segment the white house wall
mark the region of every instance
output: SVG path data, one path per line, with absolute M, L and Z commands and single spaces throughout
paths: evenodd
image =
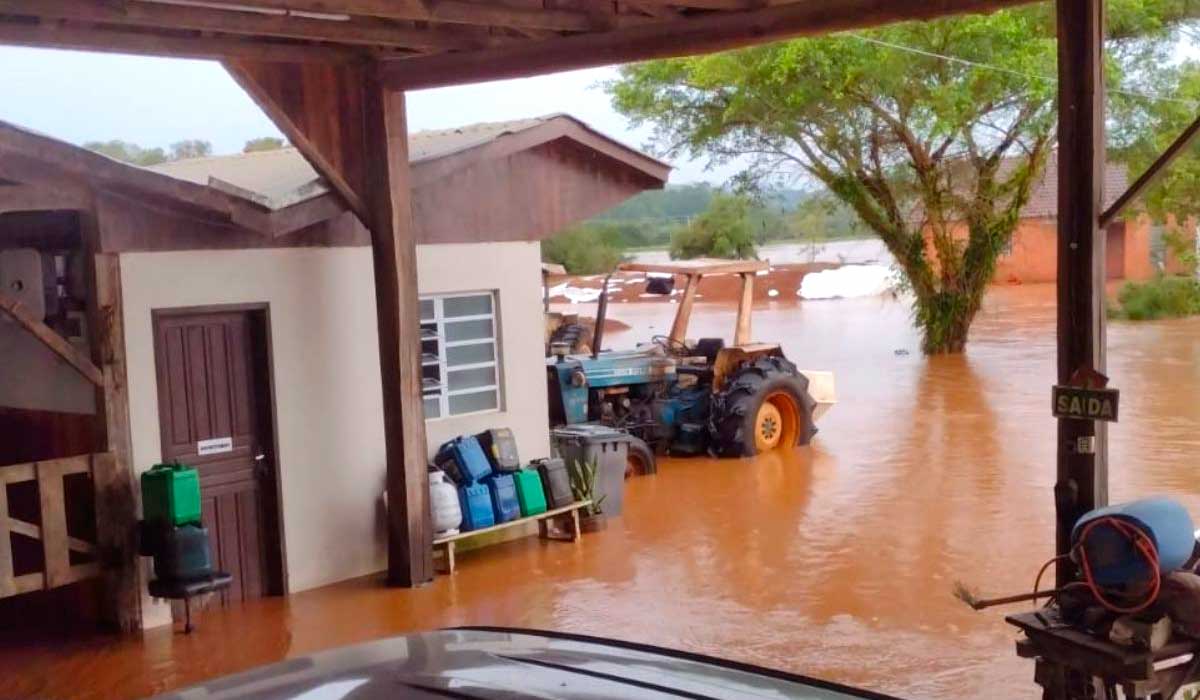
M 121 255 L 129 384 L 133 462 L 139 473 L 161 460 L 161 451 L 151 309 L 253 303 L 268 303 L 273 356 L 273 381 L 288 586 L 294 592 L 382 570 L 386 566 L 385 529 L 379 498 L 384 485 L 385 457 L 371 251 L 365 247 L 127 253 Z M 503 381 L 502 411 L 427 423 L 429 450 L 452 436 L 503 425 L 513 428 L 524 460 L 549 454 L 538 243 L 517 242 L 419 246 L 418 254 L 419 287 L 422 294 L 496 290 L 499 304 Z

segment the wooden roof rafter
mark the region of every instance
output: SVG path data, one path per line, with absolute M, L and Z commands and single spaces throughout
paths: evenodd
M 722 50 L 775 40 L 962 13 L 985 12 L 1028 3 L 1035 0 L 0 0 L 0 43 L 171 56 L 295 63 L 384 62 L 384 84 L 397 89 L 419 88 Z

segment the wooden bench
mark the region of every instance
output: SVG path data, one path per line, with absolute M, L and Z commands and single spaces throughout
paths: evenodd
M 579 511 L 583 508 L 591 505 L 591 501 L 585 500 L 539 514 L 521 518 L 489 527 L 435 538 L 433 542 L 434 555 L 441 553 L 440 563 L 434 562 L 439 573 L 453 574 L 456 566 L 455 557 L 456 542 L 537 521 L 540 538 L 545 539 L 571 542 L 577 540 L 580 534 Z

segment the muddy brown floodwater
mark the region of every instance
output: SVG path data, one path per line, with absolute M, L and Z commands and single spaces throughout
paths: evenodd
M 121 643 L 97 637 L 9 643 L 0 646 L 0 697 L 131 698 L 320 649 L 417 629 L 464 624 L 514 625 L 613 636 L 725 656 L 917 698 L 1034 698 L 1031 662 L 1016 659 L 1003 611 L 973 613 L 950 595 L 955 579 L 988 595 L 1027 590 L 1039 564 L 1052 554 L 1054 442 L 1049 396 L 1054 376 L 1054 302 L 1050 287 L 1023 287 L 992 290 L 964 357 L 922 358 L 905 305 L 880 298 L 762 305 L 755 317 L 755 338 L 780 341 L 801 367 L 836 371 L 840 403 L 823 418 L 813 447 L 747 460 L 664 460 L 658 475 L 630 480 L 624 515 L 605 532 L 587 536 L 578 546 L 523 540 L 460 556 L 459 572 L 416 591 L 387 590 L 371 578 L 203 615 L 199 631 L 186 637 L 161 629 Z M 1109 373 L 1123 394 L 1122 421 L 1111 429 L 1111 489 L 1115 501 L 1158 492 L 1176 495 L 1200 513 L 1200 443 L 1200 319 L 1110 326 Z M 614 304 L 610 313 L 633 328 L 610 336 L 614 346 L 625 346 L 669 327 L 672 304 Z M 734 309 L 700 305 L 694 318 L 693 336 L 730 334 Z

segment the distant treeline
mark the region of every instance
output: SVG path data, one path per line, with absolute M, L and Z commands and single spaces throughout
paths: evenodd
M 869 233 L 853 212 L 826 193 L 795 190 L 777 190 L 752 197 L 730 194 L 717 187 L 702 183 L 670 186 L 660 191 L 648 191 L 597 217 L 567 230 L 542 244 L 543 260 L 562 264 L 573 274 L 594 274 L 609 271 L 634 249 L 669 249 L 673 258 L 682 259 L 705 256 L 724 257 L 755 257 L 757 245 L 788 241 L 817 243 L 827 240 L 868 237 Z

